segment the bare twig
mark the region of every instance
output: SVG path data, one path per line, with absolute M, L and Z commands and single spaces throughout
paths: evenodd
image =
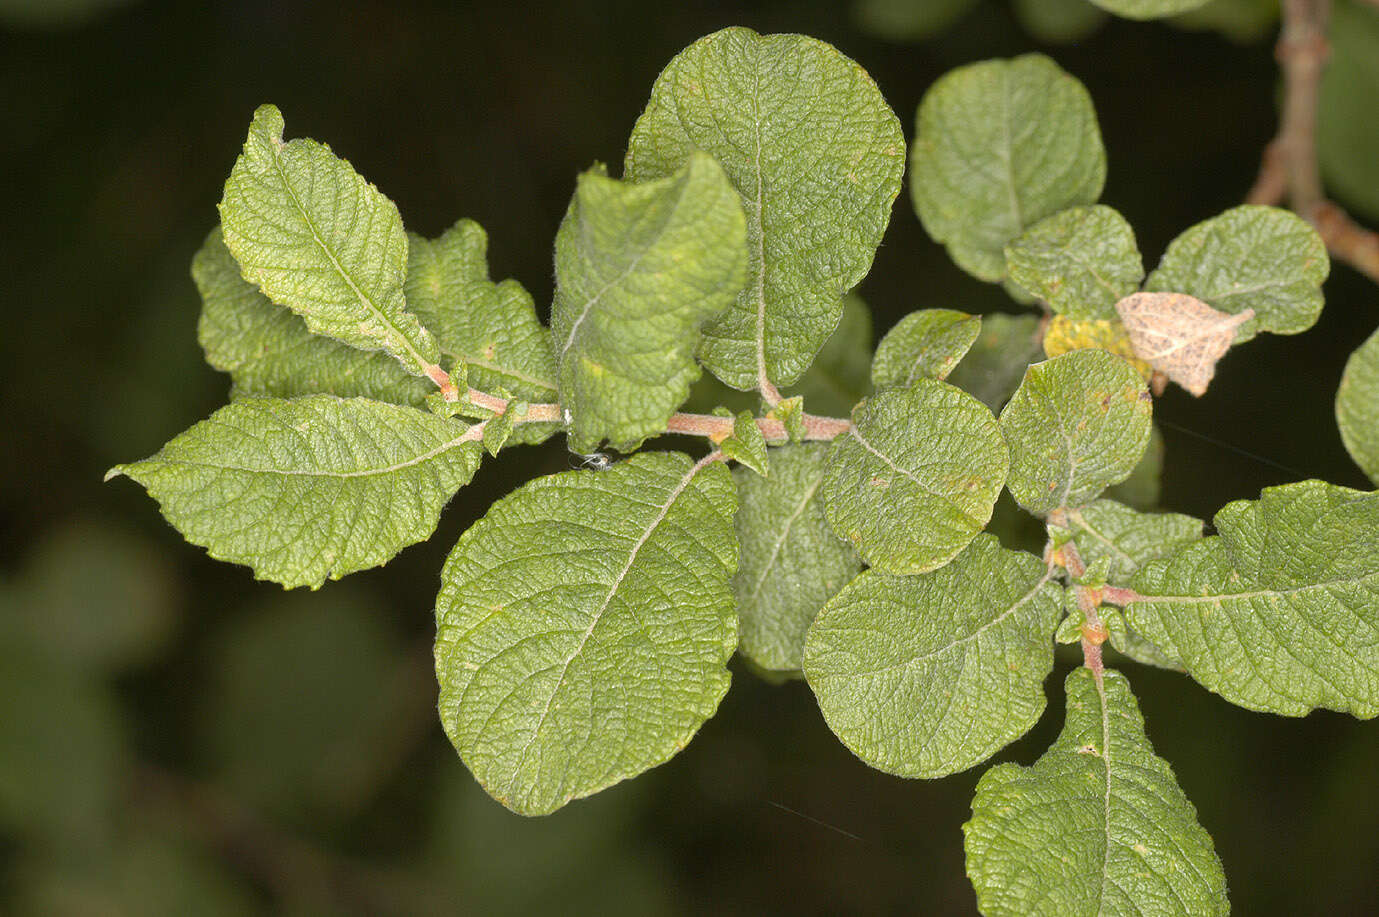
M 1318 103 L 1321 79 L 1330 50 L 1327 33 L 1331 10 L 1331 0 L 1284 0 L 1282 7 L 1283 24 L 1275 53 L 1284 76 L 1285 89 L 1278 133 L 1265 149 L 1258 176 L 1246 202 L 1260 204 L 1279 204 L 1286 199 L 1294 211 L 1314 226 L 1332 255 L 1379 283 L 1379 235 L 1355 223 L 1341 208 L 1326 199 L 1320 176 L 1316 147 Z M 1378 7 L 1379 0 L 1365 0 Z
M 702 436 L 719 443 L 733 433 L 735 418 L 714 415 L 687 413 L 676 413 L 668 420 L 667 433 Z M 851 420 L 815 415 L 805 413 L 802 419 L 805 440 L 832 440 L 851 428 Z M 561 406 L 557 403 L 537 403 L 528 406 L 526 414 L 519 418 L 514 418 L 514 423 L 557 422 L 564 420 Z M 470 388 L 466 399 L 473 404 L 500 415 L 508 409 L 509 401 L 500 397 Z M 788 436 L 784 424 L 778 420 L 759 417 L 757 424 L 766 440 L 776 442 L 784 441 Z M 471 427 L 461 440 L 481 440 L 486 421 Z

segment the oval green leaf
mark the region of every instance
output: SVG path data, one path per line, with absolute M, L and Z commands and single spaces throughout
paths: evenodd
M 536 479 L 498 502 L 462 536 L 445 564 L 437 607 L 436 670 L 440 686 L 439 715 L 449 738 L 482 786 L 504 805 L 522 814 L 544 814 L 664 762 L 684 747 L 715 710 L 730 684 L 726 664 L 737 643 L 737 626 L 731 583 L 739 559 L 732 518 L 737 506 L 731 475 L 721 464 L 694 464 L 680 453 L 642 453 L 605 471 L 567 472 Z
M 1065 209 L 1035 224 L 1006 246 L 1005 255 L 1009 279 L 1048 304 L 1055 311 L 1076 319 L 1117 319 L 1116 302 L 1139 289 L 1145 273 L 1132 228 L 1116 210 L 1103 205 Z
M 977 893 L 979 910 L 988 917 L 1025 917 L 1030 914 L 1210 917 L 1229 914 L 1224 873 L 1210 836 L 1198 823 L 1196 810 L 1178 785 L 1170 765 L 1155 754 L 1144 730 L 1144 720 L 1124 675 L 1107 670 L 1100 681 L 1084 666 L 1070 673 L 1065 681 L 1067 712 L 1063 732 L 1031 768 L 1007 762 L 988 771 L 978 782 L 971 820 L 963 826 L 968 874 Z
M 1256 314 L 1236 329 L 1235 343 L 1248 341 L 1261 331 L 1294 335 L 1314 325 L 1325 302 L 1320 286 L 1329 274 L 1330 262 L 1324 243 L 1313 228 L 1295 214 L 1278 208 L 1243 204 L 1188 229 L 1171 242 L 1158 268 L 1146 279 L 1145 291 L 1187 293 L 1224 312 L 1235 314 L 1251 308 Z
M 928 234 L 946 247 L 959 267 L 985 281 L 1001 281 L 1006 275 L 1005 245 L 1038 221 L 1068 207 L 1096 202 L 1107 174 L 1105 153 L 1091 100 L 1082 84 L 1043 55 L 1029 54 L 1009 60 L 990 60 L 961 67 L 943 76 L 926 93 L 918 109 L 915 140 L 911 156 L 911 190 L 916 210 Z
M 1374 483 L 1379 487 L 1379 331 L 1376 331 L 1351 355 L 1346 364 L 1336 398 L 1335 412 L 1342 440 L 1349 454 Z
M 481 451 L 463 425 L 415 409 L 363 399 L 314 395 L 296 399 L 250 398 L 232 403 L 168 442 L 156 455 L 142 461 L 116 466 L 106 476 L 126 475 L 143 485 L 159 503 L 163 515 L 189 542 L 205 547 L 212 558 L 252 566 L 256 577 L 285 585 L 319 587 L 325 580 L 383 564 L 404 547 L 429 538 L 447 501 L 476 473 Z
M 626 175 L 638 182 L 673 174 L 694 150 L 704 150 L 719 160 L 742 199 L 747 216 L 749 279 L 732 308 L 706 330 L 699 358 L 712 373 L 734 388 L 748 390 L 769 382 L 781 387 L 799 379 L 840 320 L 842 296 L 867 274 L 901 187 L 905 143 L 899 122 L 866 71 L 827 43 L 802 35 L 760 35 L 746 28 L 729 28 L 702 38 L 676 56 L 657 79 L 646 109 L 633 128 L 626 158 Z
M 283 140 L 284 119 L 276 107 L 264 104 L 256 111 L 243 151 L 227 180 L 220 208 L 225 243 L 240 264 L 245 278 L 259 287 L 274 302 L 301 314 L 311 332 L 326 335 L 362 350 L 384 350 L 397 358 L 408 372 L 424 376 L 440 355 L 434 338 L 405 307 L 404 286 L 407 261 L 407 238 L 395 205 L 326 146 L 308 139 Z
M 740 653 L 758 666 L 771 671 L 795 671 L 801 668 L 806 631 L 821 607 L 857 574 L 861 565 L 856 553 L 836 536 L 826 521 L 819 493 L 829 446 L 821 443 L 802 443 L 771 450 L 769 479 L 741 467 L 734 472 L 741 501 L 734 524 L 741 547 L 741 563 L 733 582 L 739 617 Z
M 972 396 L 937 380 L 921 379 L 910 388 L 885 391 L 862 402 L 853 413 L 853 427 L 836 439 L 829 456 L 822 491 L 826 516 L 835 533 L 856 547 L 867 563 L 881 571 L 898 575 L 921 573 L 943 565 L 957 555 L 988 522 L 1008 470 L 1007 450 L 998 425 L 988 409 Z
M 582 175 L 556 239 L 556 291 L 552 317 L 562 403 L 570 415 L 571 446 L 580 452 L 591 452 L 603 439 L 622 452 L 634 450 L 648 437 L 664 431 L 668 420 L 688 395 L 690 386 L 701 374 L 693 356 L 700 341 L 700 326 L 727 310 L 743 286 L 747 261 L 745 220 L 739 198 L 716 161 L 697 151 L 669 178 L 638 184 L 615 181 L 596 169 Z
M 921 378 L 944 380 L 973 345 L 981 330 L 982 317 L 948 309 L 929 309 L 913 312 L 901 319 L 886 335 L 877 347 L 871 366 L 871 381 L 876 388 L 908 387 Z
M 1132 584 L 1143 598 L 1126 606 L 1127 623 L 1182 664 L 1194 679 L 1232 703 L 1255 710 L 1299 717 L 1320 706 L 1366 718 L 1379 714 L 1379 493 L 1364 493 L 1313 480 L 1264 489 L 1258 501 L 1235 501 L 1215 515 L 1216 535 L 1187 545 L 1170 558 L 1147 563 Z
M 1062 612 L 1061 589 L 1050 581 L 1050 572 L 1034 555 L 1003 549 L 993 535 L 981 534 L 948 565 L 923 575 L 896 577 L 869 571 L 860 575 L 827 604 L 808 630 L 803 669 L 829 726 L 851 751 L 871 766 L 898 776 L 936 778 L 970 768 L 1015 740 L 1036 723 L 1046 706 L 1042 683 L 1053 667 L 1053 631 Z
M 1045 515 L 1056 509 L 1076 507 L 1091 501 L 1109 486 L 1129 477 L 1147 448 L 1150 436 L 1152 399 L 1141 377 L 1128 362 L 1101 349 L 1078 349 L 1029 367 L 1022 383 L 1000 416 L 1000 425 L 1010 449 L 1011 469 L 1007 485 L 1016 501 L 1035 515 Z

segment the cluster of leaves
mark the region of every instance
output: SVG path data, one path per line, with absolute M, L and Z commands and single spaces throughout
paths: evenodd
M 889 773 L 932 779 L 976 766 L 1025 733 L 1042 716 L 1056 641 L 1081 642 L 1088 665 L 1069 676 L 1064 734 L 1032 768 L 1001 764 L 981 779 L 967 831 L 968 868 L 984 912 L 1123 910 L 1191 914 L 1226 912 L 1225 880 L 1207 832 L 1149 741 L 1126 678 L 1102 665 L 1103 642 L 1134 660 L 1181 670 L 1231 703 L 1290 716 L 1322 706 L 1369 718 L 1379 712 L 1379 496 L 1306 480 L 1222 508 L 1208 537 L 1200 520 L 1138 509 L 1105 495 L 1154 463 L 1151 379 L 1203 392 L 1220 355 L 1258 333 L 1296 334 L 1316 322 L 1329 261 L 1317 234 L 1291 213 L 1241 206 L 1183 232 L 1147 277 L 1129 224 L 1099 200 L 1107 163 L 1091 101 L 1079 82 L 1041 55 L 967 65 L 940 79 L 921 101 L 910 158 L 910 192 L 922 223 L 961 268 L 1047 313 L 985 318 L 937 308 L 911 313 L 882 339 L 865 371 L 829 355 L 830 337 L 869 338 L 865 308 L 844 294 L 866 275 L 901 187 L 906 148 L 899 122 L 865 71 L 833 48 L 812 38 L 728 29 L 697 41 L 668 64 L 631 134 L 622 181 L 598 166 L 581 176 L 555 242 L 557 289 L 547 330 L 520 285 L 488 279 L 483 230 L 464 220 L 434 242 L 407 235 L 392 203 L 322 144 L 283 138 L 283 116 L 269 105 L 259 109 L 194 272 L 204 301 L 201 337 L 209 361 L 233 377 L 232 402 L 146 459 L 112 469 L 143 483 L 185 538 L 284 586 L 310 586 L 379 564 L 433 532 L 441 509 L 489 454 L 564 432 L 579 453 L 607 444 L 630 458 L 535 479 L 497 502 L 457 542 L 441 574 L 435 652 L 441 722 L 466 765 L 489 793 L 517 813 L 544 814 L 664 762 L 686 745 L 726 694 L 733 652 L 774 677 L 803 673 L 831 729 L 862 760 Z M 1337 413 L 1357 461 L 1375 475 L 1376 343 L 1353 358 Z M 1003 489 L 1049 529 L 1044 557 L 1009 549 L 985 530 Z M 810 369 L 821 353 L 860 399 L 846 420 L 809 413 L 820 385 Z M 745 396 L 746 407 L 679 413 L 702 369 Z M 664 432 L 706 436 L 709 455 L 636 451 Z

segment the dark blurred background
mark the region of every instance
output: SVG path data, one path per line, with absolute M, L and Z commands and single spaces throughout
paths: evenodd
M 717 718 L 670 764 L 542 820 L 521 819 L 487 799 L 458 761 L 435 720 L 430 648 L 439 567 L 458 533 L 525 478 L 569 467 L 562 441 L 516 450 L 484 468 L 448 509 L 435 540 L 409 549 L 386 568 L 289 595 L 184 543 L 130 481 L 100 482 L 106 467 L 144 456 L 224 402 L 229 382 L 201 362 L 195 331 L 199 305 L 188 273 L 256 104 L 271 100 L 285 112 L 289 135 L 323 139 L 396 201 L 409 228 L 433 236 L 463 215 L 488 229 L 493 276 L 517 278 L 549 304 L 552 238 L 579 171 L 600 160 L 618 170 L 626 138 L 660 68 L 690 41 L 729 24 L 827 39 L 869 69 L 910 133 L 919 96 L 946 69 L 974 60 L 1044 49 L 1087 85 L 1099 112 L 1111 168 L 1104 198 L 1134 224 L 1149 268 L 1177 232 L 1242 200 L 1275 125 L 1274 29 L 1267 0 L 1229 0 L 1215 19 L 1145 24 L 1087 16 L 1063 32 L 1038 19 L 1037 3 L 945 2 L 954 21 L 894 25 L 899 2 L 530 3 L 6 0 L 0 4 L 0 134 L 7 210 L 0 265 L 5 290 L 0 340 L 0 911 L 21 914 L 973 914 L 976 906 L 964 874 L 961 827 L 981 768 L 937 782 L 904 781 L 867 769 L 831 737 L 804 683 L 770 686 L 740 668 Z M 1216 840 L 1238 914 L 1366 914 L 1379 897 L 1379 725 L 1323 712 L 1295 721 L 1238 710 L 1177 675 L 1130 666 L 1150 732 Z M 1202 400 L 1173 389 L 1156 404 L 1167 446 L 1161 505 L 1203 517 L 1266 486 L 1309 477 L 1368 487 L 1341 447 L 1331 407 L 1343 360 L 1379 323 L 1379 289 L 1336 265 L 1319 325 L 1297 338 L 1264 336 L 1229 356 Z M 916 307 L 1020 311 L 999 289 L 964 276 L 923 232 L 905 193 L 862 293 L 874 312 L 876 337 Z M 1361 57 L 1332 97 L 1354 105 L 1329 168 L 1341 201 L 1375 222 L 1379 153 L 1363 146 L 1379 110 L 1379 73 Z M 998 759 L 1031 763 L 1060 729 L 1062 660 L 1050 684 L 1050 709 L 1042 724 Z M 1338 1 L 1338 21 L 1379 59 L 1379 16 Z

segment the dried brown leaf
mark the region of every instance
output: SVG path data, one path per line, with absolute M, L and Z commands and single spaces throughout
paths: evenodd
M 1136 354 L 1193 395 L 1200 396 L 1205 392 L 1214 375 L 1216 363 L 1232 345 L 1237 327 L 1254 316 L 1254 309 L 1248 309 L 1236 314 L 1220 311 L 1187 294 L 1140 292 L 1122 299 L 1115 305 Z

